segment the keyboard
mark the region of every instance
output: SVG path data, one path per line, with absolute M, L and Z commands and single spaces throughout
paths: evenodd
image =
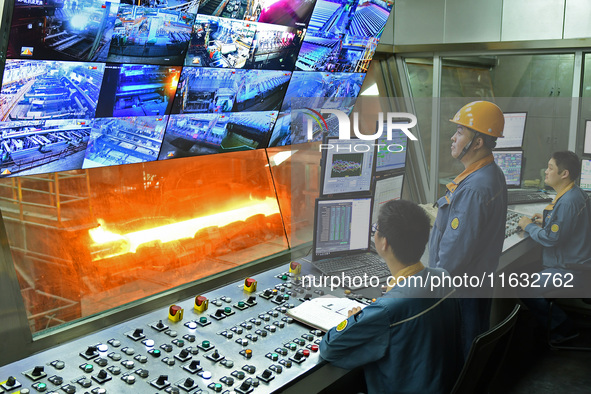
M 357 276 L 363 278 L 365 274 L 369 278 L 373 276 L 380 278 L 380 283 L 392 274 L 386 264 L 377 254 L 371 253 L 364 253 L 351 256 L 345 256 L 338 258 L 333 258 L 312 262 L 313 265 L 326 276 L 339 276 L 343 275 L 351 277 Z M 357 288 L 348 287 L 355 291 Z
M 540 191 L 519 189 L 520 190 L 508 190 L 508 205 L 519 204 L 534 203 L 549 202 L 553 200 L 551 196 L 544 192 Z

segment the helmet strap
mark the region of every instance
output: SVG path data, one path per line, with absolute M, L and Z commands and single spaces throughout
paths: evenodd
M 474 131 L 474 135 L 473 137 L 468 144 L 467 143 L 459 155 L 457 159 L 460 160 L 466 155 L 469 150 L 472 145 L 472 144 L 476 138 L 479 134 L 478 132 Z

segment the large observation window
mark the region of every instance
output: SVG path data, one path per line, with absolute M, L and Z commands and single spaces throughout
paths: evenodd
M 541 54 L 539 55 L 515 55 L 446 57 L 442 57 L 441 82 L 439 176 L 442 184 L 446 183 L 448 177 L 453 177 L 463 170 L 461 163 L 450 156 L 451 137 L 457 128 L 448 120 L 465 104 L 474 100 L 487 100 L 495 102 L 505 112 L 527 112 L 527 118 L 523 144 L 524 156 L 524 168 L 523 179 L 543 187 L 543 172 L 553 151 L 567 150 L 572 101 L 572 92 L 575 54 Z
M 287 249 L 288 245 L 266 151 L 256 150 L 194 158 L 0 179 L 0 207 L 31 329 L 34 333 L 98 313 L 196 280 Z M 282 204 L 283 214 L 291 218 L 291 204 Z

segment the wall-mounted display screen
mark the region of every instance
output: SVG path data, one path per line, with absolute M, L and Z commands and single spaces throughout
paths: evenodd
M 0 128 L 7 131 L 0 138 L 3 155 L 0 165 L 0 176 L 6 176 L 150 161 L 309 142 L 303 126 L 306 108 L 335 108 L 349 114 L 360 92 L 367 68 L 393 5 L 393 1 L 371 0 L 267 0 L 263 2 L 170 0 L 111 1 L 100 0 L 15 0 L 0 98 Z M 314 123 L 312 132 L 315 142 L 336 133 L 336 118 L 327 115 L 324 130 Z M 66 150 L 54 147 L 51 135 L 60 140 L 76 132 L 68 141 Z M 60 165 L 48 165 L 66 155 L 73 159 Z M 40 149 L 38 154 L 31 154 L 29 148 Z

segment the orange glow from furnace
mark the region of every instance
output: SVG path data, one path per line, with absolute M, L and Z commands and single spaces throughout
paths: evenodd
M 243 221 L 252 216 L 263 214 L 267 216 L 279 213 L 279 208 L 276 199 L 267 197 L 265 200 L 253 201 L 248 205 L 226 211 L 175 223 L 138 231 L 132 232 L 125 234 L 118 234 L 105 229 L 102 225 L 96 228 L 89 230 L 89 234 L 94 242 L 95 247 L 108 243 L 117 242 L 117 246 L 112 249 L 113 253 L 107 256 L 94 257 L 93 260 L 120 255 L 128 253 L 135 253 L 141 244 L 157 241 L 164 243 L 182 239 L 191 238 L 200 230 L 212 226 L 222 227 L 234 222 Z

